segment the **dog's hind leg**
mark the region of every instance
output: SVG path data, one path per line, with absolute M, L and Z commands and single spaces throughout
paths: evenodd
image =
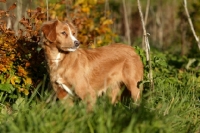
M 135 71 L 133 68 L 137 67 L 127 62 L 124 67 L 123 76 L 123 83 L 125 84 L 127 88 L 131 93 L 131 95 L 134 101 L 137 102 L 140 98 L 141 94 L 141 90 L 138 87 L 138 81 L 139 83 L 142 79 L 143 73 L 142 69 L 141 71 Z
M 130 91 L 132 99 L 136 102 L 138 102 L 138 100 L 140 100 L 141 95 L 141 91 L 137 86 L 137 82 L 133 81 L 128 83 L 126 82 L 125 84 L 127 89 Z
M 119 99 L 120 95 L 120 88 L 119 83 L 118 85 L 117 83 L 113 85 L 110 90 L 111 91 L 109 95 L 110 95 L 111 99 L 111 103 L 113 104 L 117 102 L 120 98 Z
M 140 94 L 141 96 L 140 91 L 140 90 L 141 89 L 137 88 L 137 84 L 135 83 L 136 84 L 131 84 L 129 90 L 130 88 L 132 98 L 133 98 L 136 103 L 140 98 Z

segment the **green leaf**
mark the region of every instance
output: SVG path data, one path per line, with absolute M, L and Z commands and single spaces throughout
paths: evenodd
M 12 99 L 17 99 L 18 97 L 19 96 L 12 94 L 14 95 L 10 94 L 8 97 Z
M 14 105 L 13 103 L 13 109 L 15 110 L 19 110 L 21 106 L 22 109 L 25 105 L 25 98 L 19 97 L 16 101 Z
M 6 83 L 4 84 L 0 84 L 0 90 L 3 91 L 10 93 L 14 91 L 16 89 L 11 85 L 13 84 Z

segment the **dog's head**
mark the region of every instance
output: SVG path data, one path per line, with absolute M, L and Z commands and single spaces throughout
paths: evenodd
M 52 21 L 44 23 L 41 28 L 41 31 L 46 39 L 50 42 L 49 45 L 53 45 L 57 47 L 59 50 L 64 51 L 74 51 L 78 48 L 80 43 L 79 42 L 76 38 L 77 31 L 73 24 L 69 22 L 61 22 L 58 20 L 54 20 L 56 21 Z

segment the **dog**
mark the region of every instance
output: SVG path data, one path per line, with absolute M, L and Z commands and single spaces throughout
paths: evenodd
M 113 44 L 97 48 L 91 49 L 87 49 L 79 48 L 80 44 L 76 37 L 77 35 L 77 31 L 74 25 L 70 22 L 62 22 L 58 20 L 52 20 L 54 21 L 44 22 L 41 28 L 41 33 L 42 35 L 41 40 L 42 46 L 44 50 L 45 55 L 48 66 L 50 77 L 50 81 L 59 99 L 63 99 L 69 95 L 73 97 L 78 96 L 81 100 L 85 100 L 88 104 L 93 105 L 96 101 L 97 97 L 102 95 L 102 93 L 107 93 L 111 98 L 111 102 L 114 103 L 118 100 L 118 97 L 121 90 L 120 86 L 123 82 L 131 94 L 131 97 L 136 101 L 140 100 L 141 91 L 138 86 L 138 83 L 143 80 L 143 65 L 139 55 L 136 53 L 132 47 L 124 44 Z

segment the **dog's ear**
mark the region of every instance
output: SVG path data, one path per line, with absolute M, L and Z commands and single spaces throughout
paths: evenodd
M 51 42 L 55 42 L 56 40 L 56 27 L 58 23 L 58 20 L 55 21 L 51 23 L 42 24 L 44 25 L 41 27 L 41 30 L 43 33 L 46 39 Z

